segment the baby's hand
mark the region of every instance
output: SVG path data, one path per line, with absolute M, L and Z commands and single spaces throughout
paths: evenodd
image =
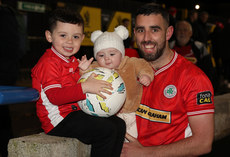
M 98 80 L 94 78 L 97 75 L 94 73 L 92 73 L 85 82 L 82 83 L 82 87 L 83 93 L 89 93 L 96 94 L 103 98 L 103 99 L 107 99 L 106 98 L 101 92 L 111 95 L 112 93 L 106 89 L 113 90 L 112 85 L 112 84 L 106 81 L 102 80 Z
M 88 69 L 93 60 L 93 57 L 88 60 L 85 54 L 84 56 L 82 56 L 81 60 L 78 59 L 79 64 L 79 68 L 84 71 Z
M 142 85 L 146 86 L 150 86 L 149 85 L 151 82 L 151 78 L 150 77 L 146 75 L 143 75 L 139 77 L 139 81 Z

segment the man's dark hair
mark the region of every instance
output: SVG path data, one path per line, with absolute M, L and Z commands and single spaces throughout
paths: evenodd
M 165 20 L 168 26 L 169 24 L 169 15 L 168 11 L 161 6 L 153 3 L 149 3 L 147 4 L 146 4 L 142 6 L 138 9 L 136 13 L 136 18 L 139 15 L 143 15 L 148 16 L 152 14 L 158 15 L 157 14 L 163 15 L 162 16 Z
M 62 23 L 78 24 L 80 26 L 82 26 L 84 32 L 84 21 L 81 16 L 78 12 L 73 10 L 69 8 L 61 8 L 57 9 L 52 12 L 50 18 L 49 16 L 48 25 L 48 29 L 51 33 L 56 26 L 57 22 L 57 21 L 64 22 Z

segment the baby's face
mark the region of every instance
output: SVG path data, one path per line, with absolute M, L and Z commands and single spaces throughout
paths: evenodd
M 98 63 L 101 67 L 103 67 L 111 69 L 116 69 L 118 68 L 120 64 L 122 59 L 122 55 L 121 52 L 114 48 L 106 48 L 108 49 L 104 49 L 100 51 L 96 54 L 96 59 Z

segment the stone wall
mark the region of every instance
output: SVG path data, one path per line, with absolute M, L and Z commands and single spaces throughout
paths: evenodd
M 37 157 L 90 157 L 90 151 L 91 145 L 86 145 L 82 143 L 76 139 L 60 137 L 51 136 L 42 133 L 11 139 L 8 146 L 9 157 L 32 157 L 30 156 Z M 214 100 L 215 106 L 215 141 L 223 138 L 230 135 L 230 93 L 222 95 L 215 96 Z
M 217 96 L 214 97 L 215 111 L 215 140 L 218 140 L 223 138 L 230 134 L 230 93 L 226 94 Z
M 36 134 L 22 137 L 16 138 L 10 140 L 8 146 L 8 157 L 90 157 L 90 150 L 91 146 L 89 145 L 84 144 L 77 140 L 78 139 L 61 137 L 47 135 L 43 133 L 39 133 L 41 134 Z

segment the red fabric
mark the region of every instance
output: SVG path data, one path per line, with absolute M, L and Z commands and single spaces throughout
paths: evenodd
M 32 70 L 32 86 L 39 91 L 40 97 L 36 104 L 37 114 L 42 124 L 42 128 L 46 133 L 53 129 L 57 125 L 70 113 L 79 109 L 77 101 L 85 99 L 85 95 L 82 91 L 81 84 L 76 83 L 80 77 L 77 59 L 73 56 L 69 60 L 67 59 L 59 53 L 53 48 L 47 50 Z
M 130 48 L 125 48 L 125 56 L 132 57 L 134 57 L 139 58 L 139 54 L 138 54 L 137 50 Z
M 207 77 L 200 69 L 180 55 L 175 53 L 174 57 L 170 63 L 159 69 L 155 73 L 154 79 L 148 87 L 144 87 L 143 92 L 142 98 L 140 106 L 136 112 L 136 117 L 138 133 L 138 139 L 142 145 L 147 146 L 162 145 L 172 143 L 185 138 L 191 135 L 191 128 L 189 127 L 188 116 L 193 116 L 197 115 L 204 114 L 214 113 L 213 90 L 211 83 Z
M 45 92 L 51 103 L 57 105 L 61 105 L 66 104 L 71 102 L 75 102 L 83 98 L 85 99 L 86 98 L 85 94 L 83 94 L 81 86 L 81 84 L 77 84 L 76 86 L 65 87 L 61 88 L 54 88 L 50 89 Z M 79 92 L 80 91 L 82 92 Z
M 193 54 L 192 49 L 191 45 L 190 45 L 179 47 L 175 45 L 173 49 L 179 54 L 185 57 L 195 57 L 194 52 Z

